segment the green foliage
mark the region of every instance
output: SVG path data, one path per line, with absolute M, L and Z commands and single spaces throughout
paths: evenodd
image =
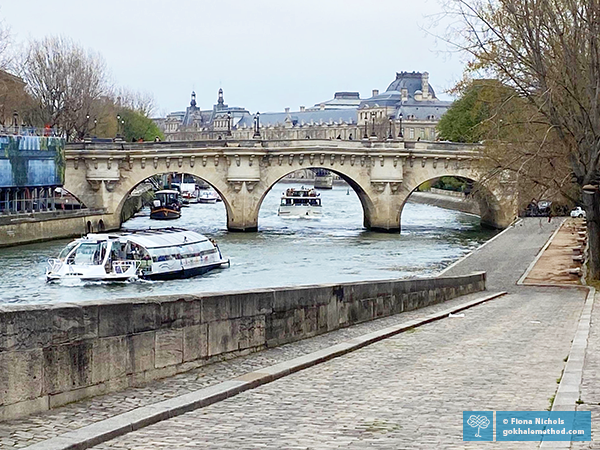
M 479 127 L 483 120 L 489 117 L 489 107 L 481 98 L 483 86 L 479 85 L 471 85 L 466 90 L 461 97 L 454 102 L 447 112 L 443 115 L 438 124 L 439 137 L 443 140 L 447 140 L 455 142 L 467 142 L 471 143 L 480 141 L 482 136 L 481 131 Z
M 122 122 L 119 129 L 125 140 L 130 142 L 142 139 L 145 141 L 154 141 L 157 136 L 163 141 L 164 136 L 153 121 L 139 112 L 129 109 L 121 109 L 119 113 Z
M 461 192 L 465 192 L 466 186 L 466 181 L 462 179 L 454 177 L 448 176 L 441 177 L 434 183 L 430 186 L 439 189 L 454 191 Z

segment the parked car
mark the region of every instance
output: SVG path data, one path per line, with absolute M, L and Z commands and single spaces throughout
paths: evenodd
M 581 207 L 577 207 L 571 211 L 570 214 L 571 217 L 584 218 L 586 217 L 585 209 L 584 211 Z

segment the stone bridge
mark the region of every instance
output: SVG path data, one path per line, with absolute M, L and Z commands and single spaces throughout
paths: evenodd
M 153 175 L 174 172 L 192 174 L 211 184 L 220 195 L 226 208 L 228 230 L 257 231 L 259 210 L 264 197 L 279 179 L 299 169 L 314 168 L 325 168 L 339 175 L 356 191 L 363 207 L 365 227 L 372 230 L 399 232 L 402 209 L 408 197 L 423 182 L 443 176 L 457 176 L 473 180 L 477 186 L 483 177 L 474 164 L 479 157 L 478 148 L 462 144 L 430 142 L 314 140 L 224 140 L 145 143 L 85 143 L 68 144 L 66 151 L 65 188 L 88 207 L 105 209 L 104 223 L 91 225 L 93 229 L 117 229 L 120 225 L 121 210 L 125 200 L 137 185 Z M 480 185 L 481 189 L 475 189 L 483 224 L 498 228 L 507 227 L 516 218 L 517 208 L 513 182 L 499 179 Z

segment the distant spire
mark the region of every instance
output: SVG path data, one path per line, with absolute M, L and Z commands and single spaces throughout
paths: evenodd
M 222 107 L 224 105 L 223 92 L 222 88 L 220 88 L 218 92 L 218 105 Z
M 192 107 L 196 107 L 197 103 L 196 102 L 196 95 L 194 91 L 192 91 L 191 95 L 191 99 L 190 106 Z

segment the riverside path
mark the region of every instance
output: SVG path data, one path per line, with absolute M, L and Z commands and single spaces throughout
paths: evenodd
M 507 295 L 464 311 L 464 317 L 450 317 L 395 336 L 204 408 L 153 425 L 97 445 L 95 450 L 196 448 L 219 449 L 371 449 L 468 449 L 483 448 L 522 449 L 537 448 L 537 443 L 517 442 L 468 443 L 462 441 L 462 410 L 543 410 L 549 407 L 568 354 L 585 298 L 583 290 L 537 287 L 521 287 L 514 285 L 558 225 L 528 218 L 450 269 L 447 273 L 456 274 L 476 269 L 489 271 L 489 290 L 507 290 Z

